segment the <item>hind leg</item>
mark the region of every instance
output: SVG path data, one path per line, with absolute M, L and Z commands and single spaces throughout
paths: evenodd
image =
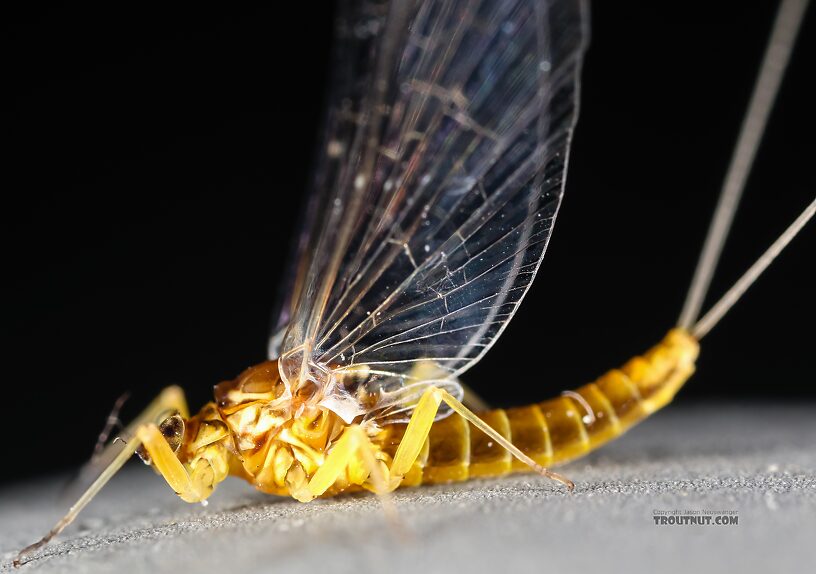
M 571 491 L 574 487 L 572 481 L 539 465 L 498 432 L 486 423 L 454 397 L 442 389 L 431 386 L 424 392 L 416 406 L 393 460 L 390 472 L 392 479 L 400 479 L 410 470 L 418 456 L 422 447 L 428 436 L 440 404 L 444 402 L 453 410 L 474 426 L 486 434 L 522 462 L 528 465 L 533 470 L 547 477 L 562 483 Z

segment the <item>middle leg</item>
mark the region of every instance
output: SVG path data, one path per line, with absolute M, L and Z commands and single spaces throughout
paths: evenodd
M 308 484 L 308 490 L 312 497 L 317 497 L 323 494 L 342 476 L 358 456 L 367 475 L 362 485 L 379 495 L 384 495 L 395 489 L 398 483 L 391 485 L 388 479 L 384 464 L 376 458 L 377 449 L 371 441 L 363 428 L 357 425 L 351 425 L 346 428 L 340 438 L 334 445 L 320 467 L 311 478 Z M 371 484 L 369 488 L 365 483 Z

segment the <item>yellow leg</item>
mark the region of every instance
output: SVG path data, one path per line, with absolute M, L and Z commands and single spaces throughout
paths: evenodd
M 292 494 L 299 500 L 303 502 L 308 501 L 325 493 L 342 475 L 357 456 L 369 474 L 362 485 L 379 496 L 390 524 L 397 531 L 402 532 L 390 494 L 399 484 L 399 481 L 390 483 L 382 463 L 376 459 L 377 450 L 364 430 L 358 424 L 347 427 L 322 464 L 311 478 L 304 492 L 300 491 Z
M 363 485 L 378 495 L 389 523 L 394 531 L 404 537 L 408 536 L 399 519 L 391 494 L 400 484 L 400 480 L 391 480 L 383 463 L 376 458 L 377 449 L 363 429 L 356 425 L 353 430 L 358 434 L 359 450 L 364 466 L 369 472 L 368 482 L 370 487 Z
M 368 473 L 367 481 L 371 486 L 371 490 L 380 495 L 386 494 L 392 490 L 381 465 L 376 458 L 376 449 L 365 432 L 360 426 L 353 425 L 346 428 L 340 438 L 334 445 L 322 464 L 312 477 L 308 484 L 308 489 L 312 497 L 318 497 L 327 491 L 343 474 L 358 455 Z
M 181 413 L 185 418 L 189 416 L 183 392 L 178 386 L 172 386 L 163 390 L 160 394 L 121 434 L 121 440 L 116 440 L 105 448 L 91 466 L 82 473 L 81 479 L 93 470 L 93 476 L 85 490 L 68 512 L 42 539 L 21 550 L 14 560 L 14 566 L 20 566 L 25 556 L 45 545 L 69 525 L 79 513 L 136 451 L 141 444 L 140 432 L 143 427 L 155 426 L 175 411 Z M 161 436 L 165 445 L 169 447 Z
M 399 485 L 399 481 L 389 481 L 382 463 L 375 458 L 377 450 L 364 430 L 359 425 L 353 425 L 346 428 L 343 434 L 331 450 L 323 463 L 313 476 L 308 485 L 308 491 L 312 498 L 322 495 L 345 471 L 356 456 L 359 456 L 364 468 L 368 471 L 368 476 L 363 486 L 379 496 L 392 527 L 400 530 L 396 510 L 390 497 L 390 493 Z
M 415 407 L 404 434 L 395 454 L 390 470 L 390 477 L 395 480 L 401 480 L 413 466 L 429 434 L 442 399 L 438 389 L 430 386 L 423 394 Z
M 355 427 L 347 427 L 340 438 L 332 447 L 328 455 L 308 483 L 308 490 L 313 498 L 322 495 L 327 489 L 333 485 L 350 464 L 359 447 L 359 435 L 351 430 Z
M 422 447 L 428 436 L 439 406 L 443 401 L 453 410 L 474 426 L 486 434 L 498 444 L 507 450 L 515 457 L 542 475 L 562 483 L 571 491 L 574 487 L 574 483 L 562 475 L 552 472 L 538 464 L 509 441 L 477 416 L 454 397 L 444 390 L 432 386 L 425 391 L 416 406 L 394 458 L 390 473 L 393 479 L 400 479 L 410 470 L 417 458 Z
M 196 490 L 193 482 L 184 466 L 179 460 L 155 423 L 149 423 L 137 428 L 137 439 L 145 448 L 150 456 L 151 465 L 164 477 L 168 484 L 184 501 L 192 503 L 199 502 L 205 499 L 209 493 L 201 493 Z
M 358 426 L 353 426 L 350 430 L 357 434 L 358 450 L 364 466 L 368 470 L 369 474 L 367 481 L 370 485 L 369 489 L 379 496 L 385 497 L 398 486 L 398 483 L 390 484 L 384 464 L 376 458 L 377 449 L 373 444 L 364 430 Z M 387 500 L 383 502 L 388 507 Z

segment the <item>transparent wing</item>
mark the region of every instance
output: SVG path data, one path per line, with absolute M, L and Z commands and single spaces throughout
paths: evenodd
M 340 220 L 340 212 L 350 204 L 346 199 L 356 191 L 342 183 L 356 166 L 347 165 L 359 151 L 361 130 L 374 110 L 370 109 L 375 58 L 389 8 L 386 0 L 338 0 L 335 28 L 335 40 L 331 56 L 331 90 L 326 116 L 323 120 L 325 134 L 318 149 L 311 192 L 300 218 L 298 235 L 295 239 L 288 263 L 289 268 L 273 314 L 273 328 L 269 343 L 269 357 L 274 360 L 282 355 L 282 342 L 287 329 L 292 322 L 301 297 L 306 290 L 306 274 L 322 268 L 332 256 L 331 249 L 339 251 L 341 246 L 332 243 L 339 229 L 324 227 L 328 220 Z
M 586 34 L 584 8 L 578 0 L 423 1 L 351 3 L 340 8 L 335 88 L 306 231 L 300 241 L 301 258 L 279 346 L 281 377 L 295 388 L 311 382 L 319 386 L 327 404 L 346 419 L 377 410 L 410 411 L 413 385 L 443 380 L 456 391 L 455 378 L 479 360 L 506 327 L 538 269 L 561 201 L 570 136 L 575 122 L 578 76 Z

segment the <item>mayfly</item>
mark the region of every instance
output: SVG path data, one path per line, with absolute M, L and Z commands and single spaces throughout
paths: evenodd
M 270 359 L 215 387 L 215 398 L 192 417 L 179 387 L 169 387 L 92 461 L 85 490 L 68 513 L 43 539 L 22 551 L 15 563 L 62 531 L 135 452 L 156 470 L 185 502 L 202 502 L 230 475 L 246 480 L 261 491 L 305 501 L 364 489 L 385 496 L 399 487 L 500 475 L 532 469 L 573 489 L 573 482 L 547 468 L 583 456 L 667 404 L 694 371 L 700 341 L 816 211 L 815 201 L 702 319 L 701 305 L 807 4 L 806 0 L 783 0 L 685 310 L 676 326 L 657 346 L 588 384 L 550 400 L 523 407 L 489 410 L 469 398 L 458 378 L 480 360 L 506 328 L 539 269 L 562 198 L 571 136 L 576 122 L 580 71 L 587 40 L 587 8 L 580 0 L 343 0 L 339 9 L 330 102 L 313 185 L 269 347 Z

